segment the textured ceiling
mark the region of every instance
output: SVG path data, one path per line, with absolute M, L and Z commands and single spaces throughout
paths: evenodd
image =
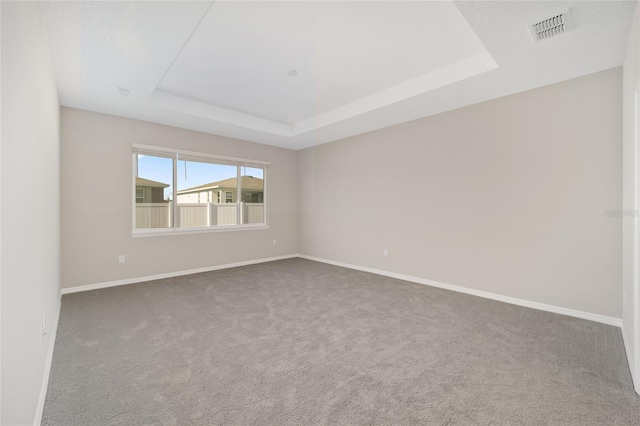
M 618 66 L 623 63 L 626 39 L 636 2 L 560 2 L 401 2 L 48 2 L 47 18 L 61 105 L 150 121 L 274 145 L 299 149 Z M 532 43 L 527 25 L 571 8 L 574 29 L 553 39 Z M 117 88 L 126 88 L 131 94 L 123 98 Z M 297 70 L 295 78 L 288 75 L 290 70 Z

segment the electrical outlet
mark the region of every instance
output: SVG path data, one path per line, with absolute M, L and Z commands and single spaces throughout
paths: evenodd
M 118 262 L 121 263 L 125 263 L 125 255 L 120 255 L 118 258 Z
M 386 256 L 388 256 L 388 250 L 386 247 L 383 251 L 383 255 Z
M 276 239 L 273 239 L 273 245 L 276 245 L 277 242 Z

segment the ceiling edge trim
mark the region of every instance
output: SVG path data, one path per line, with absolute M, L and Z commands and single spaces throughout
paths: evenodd
M 347 119 L 399 102 L 486 72 L 499 67 L 487 50 L 480 53 L 416 78 L 407 81 L 351 103 L 295 124 L 293 126 L 292 136 L 298 135 L 316 130 Z
M 287 137 L 292 136 L 292 129 L 290 125 L 221 107 L 205 102 L 193 99 L 164 90 L 156 89 L 151 95 L 147 102 L 150 105 L 177 112 L 242 127 Z
M 284 137 L 293 137 L 320 129 L 334 124 L 402 101 L 483 73 L 499 67 L 487 50 L 475 55 L 416 78 L 407 81 L 327 112 L 291 125 L 229 109 L 160 89 L 156 89 L 146 102 L 150 105 L 177 112 Z

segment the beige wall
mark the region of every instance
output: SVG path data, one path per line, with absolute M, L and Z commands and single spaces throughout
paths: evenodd
M 59 108 L 45 25 L 40 3 L 27 3 L 1 2 L 2 26 L 2 76 L 1 80 L 2 130 L 1 188 L 2 200 L 1 227 L 1 273 L 2 291 L 1 314 L 1 402 L 2 410 L 0 423 L 4 425 L 21 425 L 34 424 L 43 380 L 48 352 L 52 343 L 52 329 L 59 311 L 60 277 L 60 216 L 59 212 L 60 176 Z M 48 316 L 47 335 L 42 343 L 40 329 L 44 313 Z
M 187 270 L 256 259 L 297 253 L 297 157 L 295 151 L 263 145 L 146 122 L 62 107 L 61 119 L 62 157 L 62 275 L 64 288 Z M 131 238 L 132 198 L 131 192 L 132 166 L 131 143 L 145 144 L 266 161 L 271 163 L 268 173 L 268 204 L 270 229 L 135 238 Z M 126 262 L 119 265 L 117 257 L 122 254 L 126 256 Z M 277 246 L 272 244 L 272 239 L 277 239 Z
M 621 219 L 606 217 L 603 211 L 621 209 L 621 110 L 622 72 L 618 68 L 299 151 L 299 251 L 303 254 L 433 280 L 512 297 L 614 317 L 621 318 Z M 389 248 L 389 257 L 383 257 L 383 248 Z
M 629 33 L 623 73 L 623 210 L 637 214 L 638 189 L 636 163 L 640 154 L 636 151 L 635 128 L 639 112 L 635 110 L 635 93 L 640 90 L 640 8 L 636 7 L 632 26 Z M 636 389 L 640 392 L 640 374 L 638 362 L 638 342 L 640 330 L 638 328 L 637 317 L 640 313 L 640 296 L 637 282 L 634 282 L 634 260 L 639 254 L 634 252 L 634 242 L 638 237 L 637 218 L 632 215 L 626 215 L 623 220 L 623 288 L 625 295 L 623 302 L 623 325 L 622 329 L 625 341 L 625 347 Z

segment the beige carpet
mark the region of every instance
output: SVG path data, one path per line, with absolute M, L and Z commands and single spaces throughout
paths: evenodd
M 633 390 L 619 328 L 520 307 L 302 259 L 294 259 L 68 295 L 64 296 L 43 420 L 43 425 L 363 425 L 431 424 L 436 425 L 581 425 L 640 424 L 640 400 Z

